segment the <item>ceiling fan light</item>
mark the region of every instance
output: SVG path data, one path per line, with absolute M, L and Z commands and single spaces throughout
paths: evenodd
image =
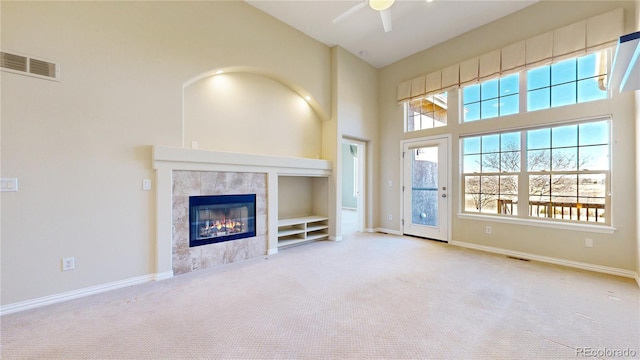
M 373 9 L 379 11 L 385 10 L 391 7 L 393 4 L 395 0 L 369 0 L 369 6 Z

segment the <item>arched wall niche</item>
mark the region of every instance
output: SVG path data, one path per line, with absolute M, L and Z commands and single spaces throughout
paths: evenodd
M 208 71 L 189 80 L 183 85 L 183 147 L 220 151 L 311 158 L 320 158 L 322 147 L 322 121 L 328 118 L 308 92 L 278 77 L 255 69 L 241 68 Z

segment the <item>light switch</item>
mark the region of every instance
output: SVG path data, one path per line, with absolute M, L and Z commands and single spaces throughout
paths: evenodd
M 16 178 L 1 178 L 0 181 L 0 191 L 7 192 L 17 192 L 18 190 L 18 179 Z
M 143 183 L 142 188 L 144 190 L 151 190 L 151 179 L 143 179 Z

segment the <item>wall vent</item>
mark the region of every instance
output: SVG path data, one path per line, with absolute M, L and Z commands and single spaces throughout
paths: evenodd
M 7 52 L 0 52 L 0 69 L 5 71 L 41 78 L 52 80 L 59 80 L 59 70 L 57 64 L 47 61 Z

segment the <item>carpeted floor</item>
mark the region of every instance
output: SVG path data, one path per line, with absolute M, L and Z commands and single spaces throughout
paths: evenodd
M 1 317 L 2 359 L 544 359 L 572 359 L 594 355 L 598 358 L 610 358 L 614 351 L 626 351 L 627 355 L 640 356 L 640 291 L 633 280 L 533 262 L 527 262 L 421 239 L 380 234 L 350 234 L 341 242 L 322 241 L 284 250 L 277 254 L 179 276 L 164 281 L 136 286 Z

